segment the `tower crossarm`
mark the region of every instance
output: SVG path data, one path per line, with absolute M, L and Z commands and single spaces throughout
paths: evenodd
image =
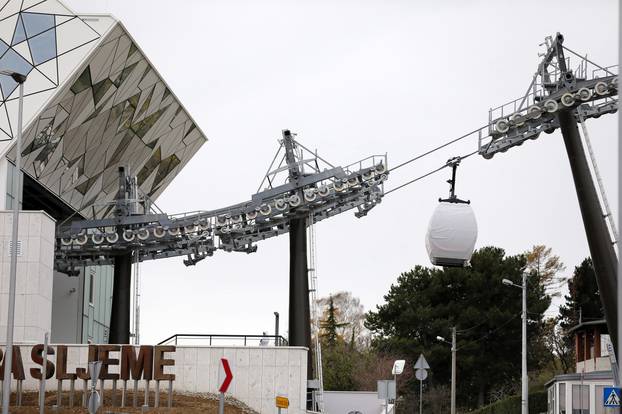
M 76 220 L 58 226 L 56 234 L 55 266 L 58 270 L 74 275 L 80 266 L 92 264 L 112 264 L 116 255 L 136 250 L 140 261 L 172 257 L 185 256 L 185 265 L 193 265 L 219 250 L 250 253 L 257 250 L 256 242 L 288 232 L 291 218 L 313 216 L 316 222 L 353 209 L 357 217 L 362 217 L 381 201 L 384 194 L 384 183 L 388 177 L 386 156 L 372 156 L 346 167 L 333 167 L 320 170 L 318 160 L 303 159 L 300 152 L 300 160 L 288 159 L 289 168 L 280 169 L 291 177 L 282 185 L 270 186 L 255 194 L 247 201 L 216 210 L 191 212 L 174 215 L 160 214 L 125 214 L 97 220 Z M 315 164 L 318 168 L 302 168 L 308 164 Z M 278 168 L 268 174 L 279 174 Z M 293 163 L 297 164 L 298 168 L 290 168 Z M 292 138 L 288 145 L 295 143 Z
M 497 152 L 504 152 L 515 146 L 522 145 L 526 140 L 538 138 L 542 132 L 550 134 L 559 128 L 557 112 L 570 109 L 575 115 L 580 112 L 583 119 L 596 118 L 606 114 L 615 113 L 618 108 L 618 83 L 617 66 L 601 67 L 584 56 L 579 55 L 563 45 L 564 37 L 559 33 L 554 37 L 548 37 L 543 44 L 547 48 L 525 95 L 489 111 L 488 134 L 479 138 L 479 154 L 486 158 L 492 158 Z

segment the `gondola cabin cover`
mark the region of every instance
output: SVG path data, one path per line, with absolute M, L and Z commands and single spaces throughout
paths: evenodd
M 426 246 L 428 254 L 433 265 L 448 267 L 462 267 L 468 264 L 472 255 L 477 238 L 477 223 L 471 205 L 463 202 L 455 202 L 441 201 L 435 210 L 430 220 L 426 236 Z

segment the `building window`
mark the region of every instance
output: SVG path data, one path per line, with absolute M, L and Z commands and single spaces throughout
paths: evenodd
M 548 388 L 548 408 L 547 413 L 550 414 L 555 414 L 555 387 L 554 385 Z
M 566 384 L 564 383 L 560 383 L 559 386 L 559 414 L 566 414 Z
M 572 414 L 590 414 L 589 409 L 590 405 L 589 396 L 589 385 L 572 385 Z
M 95 275 L 95 271 L 91 270 L 89 274 L 89 294 L 88 298 L 89 304 L 93 305 L 94 303 L 94 299 Z

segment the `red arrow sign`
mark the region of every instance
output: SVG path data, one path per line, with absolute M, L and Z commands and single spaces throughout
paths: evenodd
M 219 392 L 224 393 L 226 393 L 232 381 L 233 377 L 232 372 L 230 368 L 228 360 L 225 358 L 221 358 L 221 363 L 224 370 L 225 377 L 221 385 L 220 384 Z

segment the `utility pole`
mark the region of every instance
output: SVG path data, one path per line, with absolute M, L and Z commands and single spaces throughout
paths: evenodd
M 523 414 L 528 414 L 529 411 L 528 406 L 528 386 L 527 363 L 527 273 L 523 271 L 522 280 L 522 398 L 521 405 L 522 403 L 521 412 Z
M 21 149 L 23 121 L 24 82 L 26 81 L 26 76 L 16 72 L 6 71 L 0 71 L 1 75 L 10 76 L 13 80 L 19 84 L 18 119 L 17 133 L 15 139 L 15 166 L 13 178 L 13 188 L 15 192 L 13 200 L 12 229 L 10 251 L 11 254 L 10 263 L 9 290 L 6 335 L 6 341 L 4 369 L 2 387 L 2 414 L 8 414 L 11 392 L 11 379 L 13 355 L 14 322 L 15 310 L 17 268 L 18 262 L 17 258 L 18 252 L 18 231 L 21 185 Z
M 452 329 L 452 346 L 451 350 L 452 354 L 451 392 L 451 414 L 456 414 L 456 368 L 457 348 L 456 333 L 457 331 L 455 325 Z
M 516 287 L 522 289 L 522 310 L 521 314 L 522 324 L 522 353 L 521 386 L 522 390 L 521 397 L 521 414 L 528 414 L 528 384 L 527 361 L 527 272 L 522 272 L 522 284 L 520 285 L 514 283 L 510 280 L 505 278 L 501 280 L 504 285 Z

